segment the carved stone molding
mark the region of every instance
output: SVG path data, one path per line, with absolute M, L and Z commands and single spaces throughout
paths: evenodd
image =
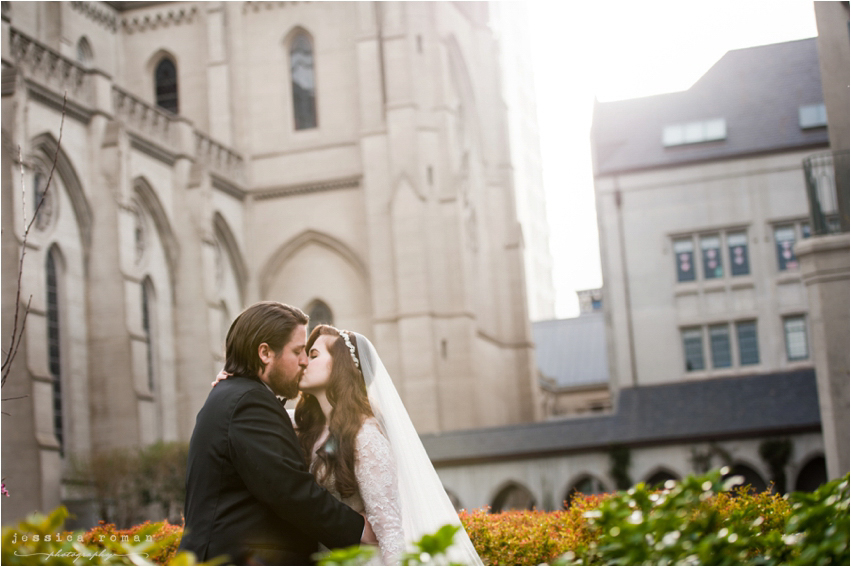
M 264 200 L 325 191 L 356 188 L 360 187 L 361 176 L 352 177 L 324 182 L 282 187 L 257 191 L 253 195 L 256 200 Z
M 70 4 L 71 8 L 81 13 L 90 19 L 102 25 L 114 33 L 118 30 L 118 17 L 114 14 L 103 9 L 92 2 L 84 1 L 72 1 Z
M 198 11 L 196 7 L 192 7 L 185 9 L 171 10 L 150 14 L 124 18 L 122 21 L 122 26 L 125 31 L 130 34 L 137 32 L 143 32 L 173 25 L 190 24 L 194 21 Z
M 270 10 L 276 8 L 283 8 L 289 5 L 294 5 L 300 2 L 290 1 L 248 1 L 243 3 L 243 13 L 252 12 L 256 13 L 262 10 Z

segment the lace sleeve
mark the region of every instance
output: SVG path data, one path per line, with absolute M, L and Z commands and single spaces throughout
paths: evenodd
M 396 466 L 388 441 L 380 431 L 375 420 L 367 420 L 358 433 L 356 447 L 355 472 L 361 497 L 364 503 L 366 517 L 372 526 L 378 540 L 384 565 L 397 565 L 405 549 Z

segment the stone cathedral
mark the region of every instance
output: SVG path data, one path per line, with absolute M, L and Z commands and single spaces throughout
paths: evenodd
M 223 340 L 231 321 L 247 304 L 268 299 L 297 305 L 317 321 L 364 333 L 374 341 L 421 433 L 534 422 L 539 405 L 527 311 L 523 237 L 517 219 L 505 104 L 500 93 L 499 43 L 488 24 L 487 2 L 81 2 L 2 2 L 2 337 L 4 357 L 15 333 L 15 306 L 31 305 L 3 392 L 2 475 L 15 497 L 3 500 L 3 523 L 75 499 L 70 459 L 100 450 L 190 438 L 196 416 L 223 361 Z M 18 299 L 18 261 L 26 250 Z

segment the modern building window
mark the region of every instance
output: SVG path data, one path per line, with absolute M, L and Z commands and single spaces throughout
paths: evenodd
M 737 340 L 738 344 L 740 363 L 742 365 L 751 365 L 759 363 L 759 353 L 756 321 L 743 321 L 736 323 Z
M 726 368 L 732 366 L 732 357 L 729 333 L 729 327 L 726 323 L 725 324 L 709 326 L 710 347 L 712 359 L 712 364 L 714 368 Z
M 292 95 L 295 119 L 295 130 L 317 128 L 315 80 L 314 69 L 314 56 L 312 42 L 306 33 L 301 32 L 297 34 L 293 40 L 290 53 L 291 75 Z
M 721 250 L 720 237 L 717 235 L 702 236 L 700 242 L 702 253 L 704 278 L 708 279 L 720 278 L 724 275 L 721 257 Z
M 729 250 L 730 272 L 733 276 L 745 275 L 749 274 L 749 263 L 747 237 L 745 232 L 727 233 L 727 245 Z
M 801 231 L 802 239 L 806 239 L 811 237 L 811 228 L 809 223 L 808 222 L 804 222 L 802 223 L 801 224 Z
M 807 105 L 799 107 L 799 125 L 801 129 L 807 129 L 827 126 L 826 108 L 824 103 L 818 103 L 820 104 Z
M 695 281 L 696 275 L 694 264 L 694 246 L 692 238 L 676 239 L 673 244 L 673 249 L 676 263 L 677 275 L 677 282 Z
M 705 368 L 702 337 L 702 328 L 690 328 L 681 330 L 684 349 L 686 370 L 687 372 L 701 370 Z
M 775 226 L 774 234 L 777 254 L 778 268 L 781 271 L 793 270 L 798 268 L 798 261 L 794 254 L 793 249 L 796 239 L 795 229 L 794 225 Z
M 784 318 L 784 329 L 787 357 L 789 361 L 796 361 L 809 358 L 805 316 L 791 316 Z
M 722 140 L 726 139 L 726 121 L 722 118 L 714 119 L 666 126 L 663 130 L 663 145 L 667 147 L 705 142 Z
M 52 250 L 47 256 L 46 271 L 46 284 L 47 300 L 46 305 L 48 365 L 52 380 L 52 389 L 53 401 L 52 408 L 54 433 L 59 444 L 60 456 L 64 456 L 63 404 L 62 399 L 62 379 L 59 295 L 55 254 Z
M 155 85 L 156 105 L 175 114 L 179 113 L 178 94 L 178 83 L 176 67 L 173 61 L 168 58 L 163 58 L 157 66 L 155 72 Z

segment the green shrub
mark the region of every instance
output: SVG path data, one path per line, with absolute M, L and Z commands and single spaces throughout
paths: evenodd
M 455 535 L 460 528 L 452 525 L 444 525 L 435 534 L 426 534 L 418 541 L 413 543 L 413 548 L 402 556 L 400 563 L 405 566 L 436 565 L 458 565 L 448 562 L 445 553 L 451 545 Z M 328 551 L 316 554 L 317 564 L 321 566 L 354 565 L 365 565 L 377 552 L 377 548 L 370 546 L 362 546 L 356 545 L 347 548 Z
M 146 519 L 151 515 L 166 518 L 173 522 L 180 521 L 185 499 L 185 479 L 188 456 L 188 444 L 175 442 L 159 442 L 141 449 L 115 449 L 97 453 L 86 459 L 73 459 L 75 476 L 92 486 L 99 518 L 124 528 Z
M 730 479 L 725 487 L 718 470 L 701 477 L 692 476 L 661 491 L 648 490 L 643 484 L 605 499 L 599 509 L 586 512 L 585 516 L 598 535 L 595 539 L 568 552 L 553 564 L 560 565 L 655 565 L 678 564 L 711 565 L 849 564 L 849 544 L 848 477 L 829 483 L 812 494 L 796 493 L 785 499 L 768 491 L 750 495 L 746 487 L 730 492 L 725 489 L 737 479 Z

